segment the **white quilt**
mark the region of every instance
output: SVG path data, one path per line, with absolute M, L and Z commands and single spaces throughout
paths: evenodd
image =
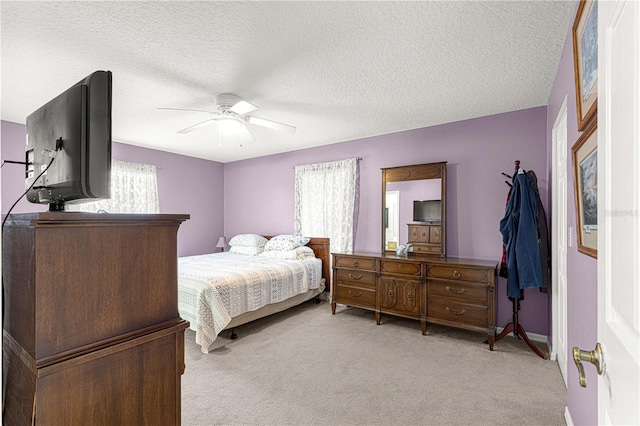
M 282 260 L 226 252 L 178 258 L 178 307 L 181 317 L 190 322 L 190 328 L 196 332 L 195 339 L 205 353 L 218 335 L 234 317 L 249 311 L 255 310 L 269 304 L 279 302 L 296 295 L 321 286 L 322 265 L 320 259 L 312 258 L 301 260 Z

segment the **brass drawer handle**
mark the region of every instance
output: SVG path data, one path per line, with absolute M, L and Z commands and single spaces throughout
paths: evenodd
M 350 273 L 349 276 L 351 278 L 357 280 L 359 280 L 363 278 L 363 274 L 362 276 L 361 274 L 357 276 L 357 277 Z
M 466 313 L 466 309 L 463 309 L 459 312 L 452 311 L 449 307 L 446 307 L 446 309 L 447 311 L 456 315 L 464 315 L 462 314 Z
M 349 295 L 350 295 L 354 297 L 360 297 L 362 294 L 362 292 L 355 293 L 350 290 L 348 291 Z
M 389 291 L 388 294 L 388 296 L 393 297 L 394 295 L 393 291 Z
M 453 273 L 453 277 L 456 278 L 460 278 L 461 276 L 461 274 L 456 270 L 454 270 Z
M 447 286 L 444 288 L 448 291 L 452 291 L 451 292 L 456 294 L 460 294 L 464 293 L 465 289 L 462 289 L 457 291 L 453 289 L 448 286 Z
M 359 265 L 360 264 L 356 261 L 353 261 L 352 265 L 354 266 L 352 267 L 358 267 Z
M 398 269 L 402 269 L 402 264 L 399 264 L 398 267 Z

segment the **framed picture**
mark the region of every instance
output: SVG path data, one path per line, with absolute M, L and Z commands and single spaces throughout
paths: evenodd
M 572 148 L 573 163 L 578 235 L 578 250 L 597 259 L 597 242 L 598 238 L 597 207 L 598 203 L 597 192 L 597 120 L 593 120 L 591 125 L 587 128 L 576 142 Z
M 581 0 L 579 4 L 572 29 L 576 94 L 578 130 L 583 131 L 592 119 L 596 116 L 597 104 L 598 69 L 598 33 L 597 10 L 597 1 L 587 0 Z

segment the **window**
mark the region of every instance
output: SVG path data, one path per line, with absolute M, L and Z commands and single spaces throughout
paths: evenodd
M 355 231 L 356 201 L 358 186 L 357 159 L 354 158 L 332 162 L 299 166 L 295 167 L 295 232 L 299 235 L 314 237 L 330 237 L 331 252 L 352 252 Z
M 113 160 L 111 174 L 111 199 L 78 204 L 67 204 L 67 210 L 74 211 L 96 212 L 102 210 L 111 213 L 159 213 L 159 203 L 156 176 L 156 166 L 144 164 Z

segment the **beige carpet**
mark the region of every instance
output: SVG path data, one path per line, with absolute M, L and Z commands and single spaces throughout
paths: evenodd
M 442 425 L 447 424 L 564 425 L 565 387 L 556 362 L 541 360 L 522 341 L 509 337 L 497 342 L 493 352 L 489 351 L 482 334 L 429 324 L 429 335 L 421 336 L 419 322 L 383 315 L 381 325 L 376 327 L 373 312 L 339 306 L 336 315 L 332 315 L 328 302 L 316 304 L 312 301 L 287 311 L 238 328 L 239 339 L 231 341 L 227 332 L 218 338 L 209 354 L 202 354 L 194 341 L 194 333 L 188 329 L 185 341 L 186 369 L 182 379 L 182 425 Z

